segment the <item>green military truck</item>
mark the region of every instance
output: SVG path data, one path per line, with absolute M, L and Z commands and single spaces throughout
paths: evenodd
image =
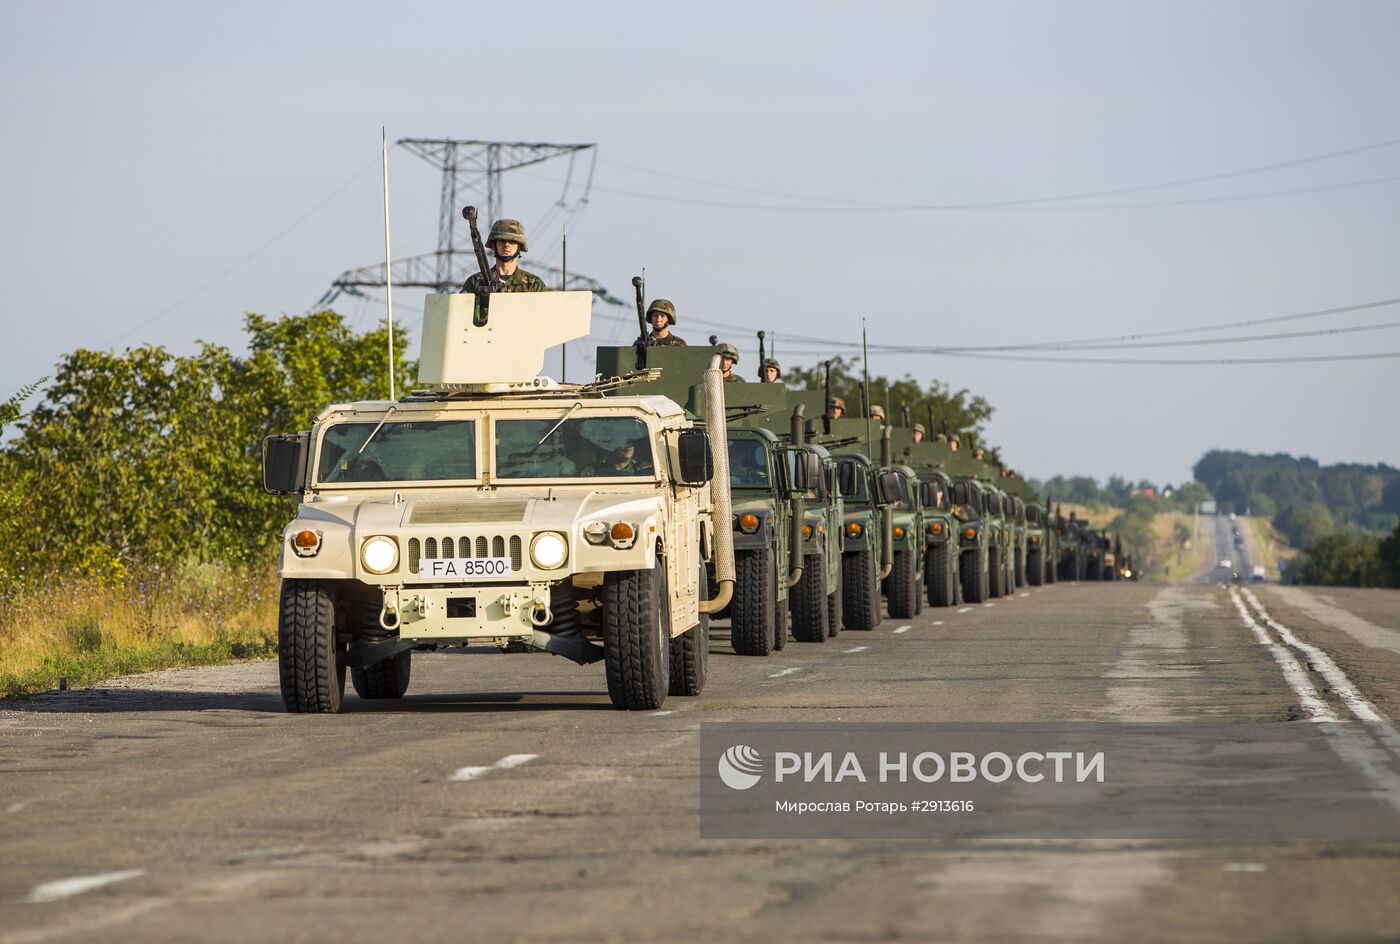
M 786 645 L 790 612 L 789 592 L 802 578 L 803 550 L 799 530 L 809 481 L 822 475 L 820 457 L 811 451 L 783 443 L 768 426 L 783 419 L 788 411 L 786 389 L 776 384 L 726 383 L 722 388 L 727 428 L 736 577 L 732 602 L 715 616 L 731 620 L 731 646 L 740 655 L 766 656 Z M 598 347 L 596 365 L 601 377 L 643 370 L 657 374 L 629 389 L 632 393 L 661 395 L 683 405 L 690 415 L 705 416 L 706 406 L 699 380 L 710 357 L 719 352 L 717 347 L 650 346 Z
M 1026 569 L 1027 581 L 1030 586 L 1039 586 L 1055 582 L 1059 553 L 1059 533 L 1050 520 L 1048 506 L 1031 501 L 1026 506 Z

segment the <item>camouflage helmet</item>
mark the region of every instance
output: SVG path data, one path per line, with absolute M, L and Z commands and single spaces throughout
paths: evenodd
M 524 227 L 518 220 L 510 219 L 498 219 L 492 225 L 486 242 L 493 245 L 498 240 L 505 240 L 515 242 L 519 245 L 519 252 L 527 252 L 528 248 Z
M 885 419 L 885 415 L 883 407 L 878 404 L 870 405 L 869 417 L 873 419 Z
M 761 368 L 773 368 L 777 373 L 780 378 L 781 374 L 781 367 L 779 361 L 775 358 L 764 358 L 761 364 Z
M 913 431 L 917 432 L 922 435 L 927 435 L 927 432 L 923 424 L 919 423 L 915 423 L 913 426 Z
M 731 343 L 726 342 L 717 345 L 717 353 L 722 356 L 726 356 L 732 358 L 735 364 L 739 363 L 740 358 L 736 347 Z
M 837 396 L 829 398 L 827 406 L 828 411 L 839 408 L 844 413 L 846 409 L 844 398 Z
M 676 314 L 674 305 L 670 300 L 662 298 L 657 298 L 652 301 L 648 307 L 645 314 L 647 320 L 649 321 L 654 312 L 660 312 L 666 316 L 668 320 L 668 325 L 673 326 L 677 323 Z

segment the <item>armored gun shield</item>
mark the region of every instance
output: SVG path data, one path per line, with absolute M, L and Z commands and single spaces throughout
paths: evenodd
M 428 295 L 424 310 L 423 337 L 418 379 L 422 385 L 514 383 L 533 382 L 543 368 L 545 350 L 565 342 L 586 336 L 590 330 L 592 293 L 584 290 L 517 293 L 497 293 L 490 296 L 490 317 L 480 326 L 474 320 L 476 297 L 471 294 Z

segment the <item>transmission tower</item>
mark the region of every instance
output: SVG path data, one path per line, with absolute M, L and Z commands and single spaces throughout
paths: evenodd
M 338 277 L 318 304 L 327 304 L 341 293 L 362 294 L 360 289 L 386 286 L 386 275 L 391 275 L 394 286 L 426 288 L 438 293 L 455 291 L 477 267 L 464 222 L 460 222 L 460 208 L 478 194 L 484 197 L 489 221 L 502 217 L 502 174 L 563 156 L 569 157 L 569 169 L 558 205 L 563 208 L 572 181 L 575 158 L 588 151 L 596 161 L 596 144 L 562 144 L 440 139 L 401 139 L 396 143 L 440 170 L 442 177 L 437 251 L 393 261 L 388 274 L 383 263 L 346 271 Z M 608 293 L 602 284 L 585 276 L 569 272 L 565 288 L 589 290 L 608 303 L 625 304 Z M 532 261 L 528 269 L 542 276 L 551 288 L 558 285 L 565 273 L 557 267 Z M 578 206 L 586 203 L 592 180 L 591 166 Z

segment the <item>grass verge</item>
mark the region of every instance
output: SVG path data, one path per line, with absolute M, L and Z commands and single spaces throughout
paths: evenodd
M 88 577 L 53 585 L 9 590 L 0 599 L 0 697 L 23 695 L 56 688 L 61 678 L 71 687 L 87 686 L 111 677 L 179 666 L 201 665 L 271 656 L 276 652 L 277 578 L 271 573 L 243 573 L 204 564 L 173 574 L 152 573 L 141 578 L 125 577 L 118 581 Z

